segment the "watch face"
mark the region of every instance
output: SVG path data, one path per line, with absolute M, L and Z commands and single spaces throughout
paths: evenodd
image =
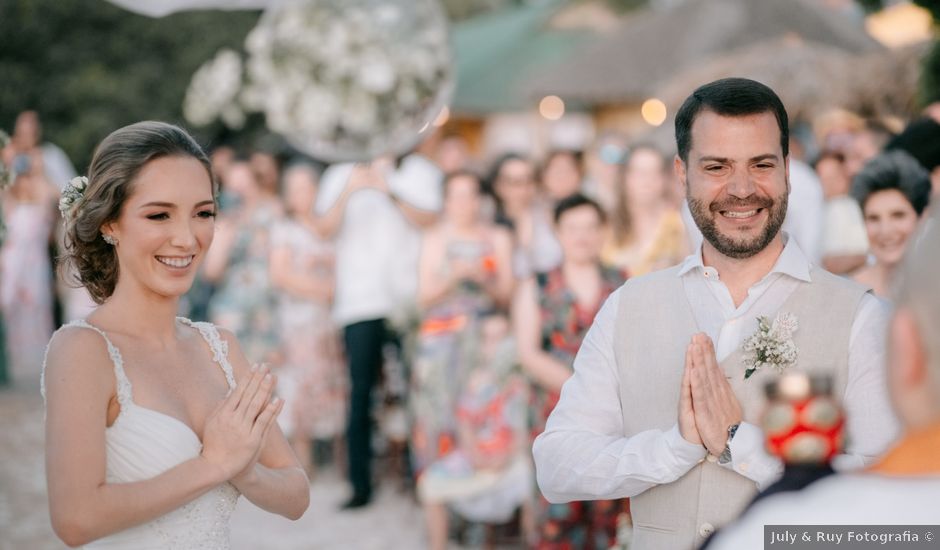
M 731 451 L 729 446 L 726 446 L 722 453 L 718 456 L 718 463 L 723 465 L 730 463 L 732 458 L 731 455 Z
M 740 424 L 733 424 L 727 429 L 728 438 L 724 449 L 718 458 L 718 463 L 723 465 L 731 462 L 731 452 L 730 445 L 733 438 Z

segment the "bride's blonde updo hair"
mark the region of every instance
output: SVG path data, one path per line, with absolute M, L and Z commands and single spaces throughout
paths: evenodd
M 89 168 L 87 187 L 65 216 L 64 253 L 60 267 L 78 283 L 86 288 L 95 302 L 101 304 L 113 293 L 119 274 L 118 260 L 114 247 L 103 239 L 101 227 L 119 218 L 124 202 L 131 195 L 135 178 L 143 167 L 152 160 L 169 156 L 191 157 L 199 161 L 205 168 L 212 184 L 213 197 L 217 197 L 217 186 L 213 177 L 210 162 L 204 151 L 186 131 L 174 125 L 153 121 L 145 121 L 126 126 L 111 133 L 97 146 Z

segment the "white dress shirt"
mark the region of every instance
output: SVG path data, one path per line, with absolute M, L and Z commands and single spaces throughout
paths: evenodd
M 618 372 L 614 352 L 614 331 L 621 289 L 612 293 L 597 315 L 574 362 L 574 374 L 563 386 L 560 401 L 550 416 L 544 433 L 535 440 L 533 451 L 536 459 L 538 484 L 549 501 L 587 500 L 633 496 L 655 485 L 669 483 L 681 477 L 706 456 L 706 449 L 682 439 L 677 424 L 667 431 L 649 430 L 624 438 Z M 810 280 L 810 264 L 795 240 L 785 237 L 786 244 L 772 271 L 750 288 L 746 299 L 738 308 L 716 270 L 703 264 L 701 250 L 685 259 L 677 276 L 686 278 L 684 285 L 697 325 L 713 339 L 719 363 L 742 344 L 744 339 L 757 330 L 757 316 L 772 316 L 801 282 Z M 860 467 L 879 454 L 895 439 L 899 428 L 889 402 L 884 371 L 885 341 L 890 309 L 887 303 L 871 294 L 865 294 L 851 326 L 847 384 L 842 398 L 847 417 L 848 453 L 837 458 L 836 468 Z M 758 426 L 742 422 L 731 444 L 732 462 L 725 466 L 765 487 L 782 474 L 782 462 L 764 450 L 764 435 Z
M 869 246 L 863 213 L 856 200 L 848 196 L 840 196 L 827 200 L 825 208 L 825 220 L 822 252 L 824 256 L 855 255 L 864 255 L 869 251 Z
M 833 476 L 816 482 L 801 491 L 782 493 L 767 497 L 745 513 L 739 521 L 722 529 L 709 546 L 709 550 L 729 550 L 773 548 L 765 538 L 764 525 L 802 525 L 815 526 L 838 525 L 940 525 L 940 508 L 937 504 L 937 497 L 940 493 L 940 475 L 897 476 L 848 474 Z M 882 548 L 905 548 L 904 543 L 895 545 L 881 545 Z M 814 530 L 809 529 L 810 536 L 815 540 Z M 940 532 L 934 531 L 934 537 L 940 537 Z M 778 547 L 786 547 L 787 543 L 780 543 Z M 910 543 L 911 548 L 921 545 Z M 856 532 L 865 531 L 860 527 Z

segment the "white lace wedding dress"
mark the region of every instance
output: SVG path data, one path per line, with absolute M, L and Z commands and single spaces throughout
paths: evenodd
M 106 483 L 128 483 L 152 478 L 201 453 L 202 443 L 190 427 L 175 417 L 138 405 L 134 402 L 131 384 L 124 371 L 122 356 L 104 332 L 83 320 L 77 320 L 62 327 L 82 327 L 99 333 L 104 339 L 113 362 L 120 413 L 112 425 L 105 430 L 106 448 Z M 158 550 L 203 550 L 226 549 L 230 547 L 229 520 L 240 492 L 229 483 L 224 483 L 186 504 L 154 520 L 108 536 L 86 545 L 85 549 Z M 194 322 L 179 317 L 180 322 L 197 329 L 212 349 L 213 360 L 222 368 L 230 388 L 236 387 L 227 355 L 227 343 L 222 340 L 215 326 L 209 323 Z M 45 398 L 45 380 L 43 371 L 42 392 Z

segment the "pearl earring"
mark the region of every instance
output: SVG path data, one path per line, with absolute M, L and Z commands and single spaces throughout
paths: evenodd
M 108 244 L 113 246 L 117 245 L 118 242 L 116 238 L 109 234 L 102 234 L 102 239 Z

